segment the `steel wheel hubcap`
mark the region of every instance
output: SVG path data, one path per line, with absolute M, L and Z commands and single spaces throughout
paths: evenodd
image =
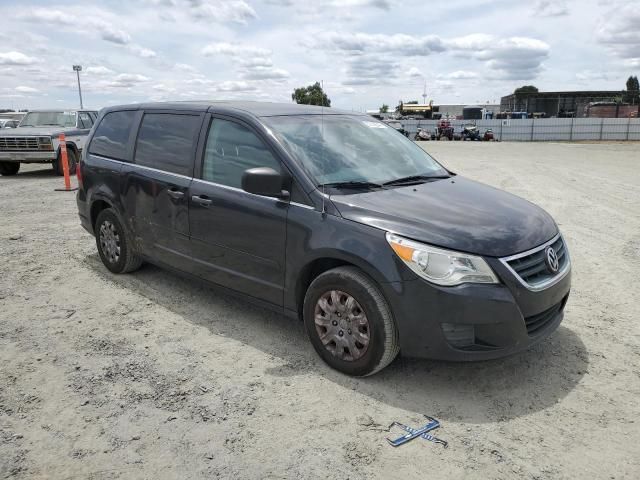
M 100 244 L 103 253 L 110 263 L 117 263 L 120 257 L 121 248 L 120 245 L 120 237 L 113 223 L 105 219 L 100 228 Z
M 344 292 L 336 290 L 331 290 L 323 294 L 318 300 L 315 308 L 314 319 L 317 333 L 325 348 L 335 356 L 346 361 L 353 361 L 359 359 L 366 353 L 370 339 L 370 331 L 368 319 L 364 311 L 354 297 Z

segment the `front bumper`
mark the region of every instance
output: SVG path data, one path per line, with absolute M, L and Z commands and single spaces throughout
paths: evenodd
M 56 158 L 56 151 L 0 151 L 0 161 L 4 161 L 26 163 L 40 163 L 54 161 Z
M 558 282 L 546 289 L 535 292 L 522 286 L 497 259 L 489 263 L 504 283 L 494 285 L 466 284 L 454 287 L 440 287 L 419 279 L 384 284 L 383 289 L 392 309 L 399 330 L 401 351 L 404 356 L 459 361 L 483 360 L 503 357 L 524 350 L 541 341 L 557 329 L 563 318 L 563 314 L 570 290 L 571 275 L 570 271 Z M 472 341 L 459 346 L 457 331 L 472 331 Z

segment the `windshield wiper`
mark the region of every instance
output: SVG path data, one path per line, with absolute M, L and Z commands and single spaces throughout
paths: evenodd
M 384 188 L 383 185 L 371 182 L 365 181 L 352 181 L 332 182 L 318 185 L 319 188 L 325 187 L 334 188 Z
M 450 175 L 414 175 L 410 176 L 403 177 L 385 182 L 382 184 L 383 186 L 396 185 L 410 184 L 423 183 L 429 180 L 443 179 L 450 178 Z

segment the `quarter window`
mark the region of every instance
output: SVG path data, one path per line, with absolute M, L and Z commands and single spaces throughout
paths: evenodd
M 209 132 L 204 157 L 202 179 L 231 187 L 241 188 L 242 176 L 245 170 L 258 167 L 269 167 L 281 173 L 280 163 L 260 139 L 250 130 L 242 125 L 235 122 L 219 119 L 213 119 Z
M 108 113 L 103 117 L 95 132 L 89 148 L 90 153 L 120 160 L 127 160 L 127 153 L 129 134 L 137 111 L 118 111 Z
M 85 112 L 79 112 L 78 115 L 78 127 L 84 129 L 89 129 L 91 128 L 93 124 L 93 120 L 89 114 Z
M 195 115 L 179 114 L 162 114 L 148 113 L 144 115 L 138 135 L 136 146 L 135 163 L 169 172 L 191 177 L 193 168 L 193 146 L 196 140 L 200 125 L 200 117 Z

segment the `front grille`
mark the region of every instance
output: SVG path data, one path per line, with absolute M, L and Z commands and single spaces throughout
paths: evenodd
M 37 151 L 39 148 L 38 137 L 24 136 L 14 137 L 10 137 L 0 136 L 0 150 L 21 151 Z
M 553 278 L 565 271 L 569 261 L 566 246 L 561 236 L 558 236 L 558 238 L 550 244 L 544 245 L 532 252 L 522 256 L 511 257 L 505 260 L 508 265 L 523 282 L 533 288 L 545 285 L 554 279 Z M 546 249 L 550 245 L 555 251 L 557 255 L 559 264 L 559 268 L 557 272 L 553 273 L 549 270 L 545 261 Z
M 562 301 L 550 308 L 536 315 L 525 317 L 525 322 L 528 334 L 532 337 L 543 330 L 546 325 L 555 319 L 558 314 L 562 311 L 568 298 L 566 296 Z

